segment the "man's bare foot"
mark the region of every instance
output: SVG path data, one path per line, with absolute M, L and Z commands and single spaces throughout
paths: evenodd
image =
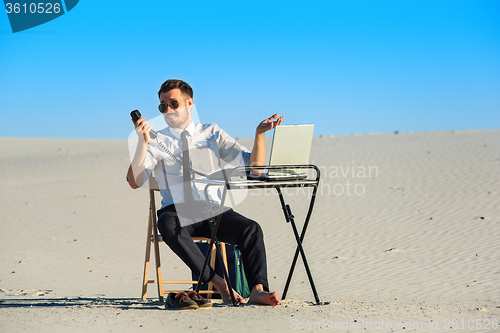
M 216 274 L 213 279 L 211 281 L 218 292 L 219 292 L 224 303 L 232 303 L 232 301 L 228 287 L 226 281 Z M 237 304 L 239 304 L 246 303 L 245 299 L 242 297 L 233 289 L 233 293 Z
M 254 287 L 251 292 L 251 295 L 248 302 L 249 303 L 276 306 L 280 304 L 280 300 L 278 298 L 278 292 L 270 292 L 264 291 L 262 284 L 261 284 L 254 286 Z
M 221 293 L 221 295 L 223 302 L 228 303 L 232 303 L 232 300 L 228 288 L 226 288 L 225 293 Z M 235 298 L 236 304 L 242 304 L 246 303 L 246 300 L 233 289 L 233 294 Z

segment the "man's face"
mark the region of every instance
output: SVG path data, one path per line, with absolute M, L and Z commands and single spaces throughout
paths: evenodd
M 160 95 L 160 103 L 167 105 L 169 101 L 174 100 L 179 102 L 179 107 L 175 110 L 168 106 L 166 110 L 163 114 L 164 119 L 168 125 L 173 128 L 185 129 L 191 122 L 191 110 L 193 103 L 193 99 L 187 95 L 182 93 L 179 89 L 173 89 L 169 91 Z

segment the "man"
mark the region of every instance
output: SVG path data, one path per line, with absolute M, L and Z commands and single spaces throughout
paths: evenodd
M 180 223 L 181 210 L 186 210 L 188 215 L 206 202 L 202 185 L 192 179 L 202 178 L 191 171 L 193 170 L 207 174 L 221 168 L 223 162 L 239 165 L 262 166 L 265 159 L 265 149 L 264 138 L 265 132 L 274 128 L 282 123 L 283 118 L 276 114 L 261 122 L 257 127 L 252 152 L 247 151 L 215 124 L 194 124 L 190 113 L 194 104 L 192 88 L 185 82 L 178 80 L 166 80 L 159 89 L 160 109 L 169 127 L 159 131 L 155 140 L 151 140 L 150 133 L 152 126 L 142 117 L 134 124 L 139 139 L 136 151 L 128 171 L 128 183 L 134 189 L 141 187 L 154 169 L 154 174 L 161 188 L 162 200 L 162 207 L 158 212 L 158 228 L 166 244 L 199 276 L 204 260 L 204 256 L 192 240 L 193 236 L 211 237 L 208 220 L 193 219 L 191 223 Z M 223 212 L 217 236 L 218 240 L 239 246 L 242 254 L 242 258 L 251 293 L 248 303 L 277 306 L 279 302 L 276 292 L 269 292 L 267 277 L 266 257 L 262 231 L 257 223 L 235 212 L 230 208 Z M 225 280 L 219 276 L 210 267 L 202 273 L 202 282 L 212 282 L 215 288 L 219 291 L 224 302 L 230 302 L 229 290 Z M 210 200 L 220 203 L 218 191 L 209 193 Z M 237 303 L 245 303 L 244 299 L 234 291 Z M 177 161 L 166 152 L 165 148 L 175 155 Z

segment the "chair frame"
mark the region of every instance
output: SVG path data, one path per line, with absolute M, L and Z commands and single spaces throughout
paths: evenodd
M 156 212 L 155 191 L 158 191 L 158 185 L 152 176 L 148 179 L 149 185 L 149 192 L 150 202 L 146 246 L 142 290 L 142 300 L 146 302 L 147 294 L 147 289 L 149 284 L 157 284 L 158 297 L 160 302 L 164 302 L 164 295 L 170 293 L 175 293 L 187 290 L 164 290 L 163 284 L 197 284 L 199 281 L 187 280 L 162 280 L 160 253 L 159 245 L 163 238 L 158 234 Z M 156 280 L 149 280 L 149 273 L 151 253 L 151 246 L 153 246 L 155 255 Z M 207 294 L 207 298 L 212 298 L 212 294 L 219 293 L 214 288 L 213 284 L 209 282 L 207 290 L 200 290 L 199 293 Z M 214 243 L 210 251 L 211 251 L 211 255 L 210 266 L 215 270 L 216 251 L 216 247 Z M 227 271 L 227 265 L 226 248 L 224 242 L 220 242 L 221 254 Z M 193 237 L 193 241 L 210 241 L 210 238 L 200 237 Z

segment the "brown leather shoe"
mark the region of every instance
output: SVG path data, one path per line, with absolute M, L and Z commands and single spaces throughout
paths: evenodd
M 212 304 L 210 300 L 206 299 L 196 292 L 196 291 L 193 290 L 188 293 L 189 298 L 196 302 L 200 309 L 201 308 L 208 308 L 212 306 Z
M 165 307 L 168 309 L 187 310 L 191 310 L 198 309 L 199 307 L 197 303 L 190 298 L 186 292 L 180 292 L 176 294 L 174 293 L 169 293 L 167 298 Z

